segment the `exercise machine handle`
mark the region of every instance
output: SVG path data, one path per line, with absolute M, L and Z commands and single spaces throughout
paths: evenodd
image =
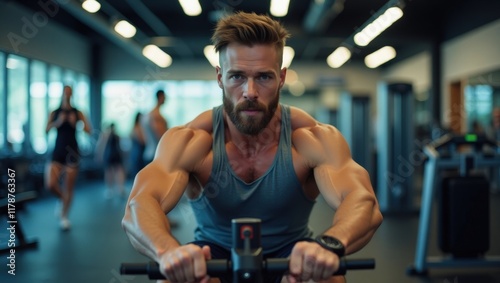
M 121 264 L 120 271 L 121 275 L 148 275 L 150 279 L 165 279 L 165 277 L 159 272 L 159 265 L 155 262 L 150 262 L 146 263 L 125 263 Z M 339 269 L 334 275 L 345 275 L 347 270 L 374 269 L 375 267 L 375 259 L 349 259 L 341 258 Z M 207 273 L 214 278 L 232 272 L 232 268 L 231 261 L 227 260 L 216 259 L 207 261 Z M 289 260 L 285 258 L 269 258 L 263 261 L 263 272 L 280 273 L 285 273 L 289 268 Z
M 158 263 L 153 261 L 145 263 L 122 263 L 120 267 L 120 274 L 125 275 L 148 275 L 149 279 L 165 279 L 164 275 L 159 271 L 159 267 Z M 215 277 L 227 274 L 227 272 L 231 270 L 231 266 L 230 261 L 219 259 L 214 260 L 210 260 L 206 261 L 208 274 Z

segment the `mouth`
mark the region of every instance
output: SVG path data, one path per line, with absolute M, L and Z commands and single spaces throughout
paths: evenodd
M 258 109 L 244 109 L 240 111 L 246 115 L 251 116 L 253 116 L 258 114 L 262 111 Z

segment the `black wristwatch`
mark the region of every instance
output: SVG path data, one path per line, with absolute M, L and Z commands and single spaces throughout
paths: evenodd
M 343 244 L 337 239 L 333 237 L 326 235 L 318 235 L 315 240 L 319 245 L 328 250 L 334 253 L 339 257 L 340 257 L 344 256 L 345 252 L 345 248 Z

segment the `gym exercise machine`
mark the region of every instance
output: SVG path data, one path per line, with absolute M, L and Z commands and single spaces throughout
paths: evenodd
M 212 277 L 218 277 L 232 273 L 233 283 L 241 283 L 245 282 L 258 283 L 262 283 L 264 274 L 268 274 L 280 276 L 286 272 L 289 268 L 289 261 L 285 258 L 271 258 L 263 259 L 263 251 L 261 246 L 260 219 L 252 218 L 239 218 L 232 220 L 232 239 L 231 260 L 217 259 L 207 261 L 207 273 Z M 148 275 L 149 279 L 166 279 L 160 272 L 157 262 L 150 262 L 148 263 L 123 263 L 120 268 L 121 275 Z M 344 275 L 348 269 L 372 269 L 376 266 L 374 259 L 364 259 L 348 260 L 341 258 L 339 269 L 334 275 Z
M 405 83 L 388 83 L 382 82 L 378 84 L 377 95 L 377 124 L 376 137 L 378 154 L 377 155 L 377 186 L 375 188 L 381 211 L 385 213 L 413 212 L 417 210 L 414 200 L 413 176 L 414 166 L 411 161 L 412 155 L 416 152 L 416 148 L 414 136 L 414 117 L 413 113 L 414 105 L 413 89 L 411 84 Z
M 425 146 L 424 152 L 428 159 L 425 164 L 418 234 L 414 264 L 407 269 L 408 275 L 427 275 L 428 268 L 481 267 L 500 267 L 500 256 L 484 256 L 485 247 L 488 248 L 488 244 L 480 241 L 469 240 L 465 245 L 483 245 L 478 247 L 474 247 L 472 251 L 460 250 L 456 253 L 457 246 L 461 249 L 465 240 L 462 234 L 474 235 L 483 234 L 482 238 L 488 238 L 489 229 L 480 229 L 483 231 L 466 231 L 462 230 L 457 233 L 460 228 L 449 228 L 456 229 L 449 234 L 453 237 L 458 236 L 462 238 L 454 238 L 451 242 L 441 243 L 441 247 L 445 252 L 451 247 L 451 256 L 428 257 L 427 254 L 432 208 L 436 195 L 436 188 L 441 184 L 439 180 L 440 174 L 446 170 L 458 169 L 460 178 L 453 178 L 461 183 L 456 186 L 458 193 L 489 187 L 486 178 L 470 175 L 471 170 L 483 168 L 498 168 L 500 164 L 500 148 L 498 144 L 482 136 L 472 134 L 462 135 L 447 134 Z M 477 206 L 490 207 L 486 197 L 486 203 L 472 204 Z M 466 200 L 462 204 L 471 204 L 474 200 Z M 487 218 L 482 220 L 485 225 L 489 225 Z M 475 219 L 468 223 L 469 227 L 471 222 L 477 222 L 481 220 Z M 474 255 L 474 249 L 482 251 Z M 462 219 L 455 219 L 459 222 L 467 221 Z M 454 196 L 455 200 L 464 196 Z M 483 196 L 479 201 L 485 201 Z
M 372 132 L 370 102 L 370 96 L 359 94 L 354 95 L 348 92 L 342 92 L 340 100 L 339 115 L 339 123 L 338 127 L 349 145 L 352 153 L 352 158 L 369 172 L 373 173 L 372 158 L 373 151 L 371 146 L 372 142 L 371 138 Z

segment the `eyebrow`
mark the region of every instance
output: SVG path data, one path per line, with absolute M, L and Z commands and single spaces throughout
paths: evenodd
M 245 74 L 245 72 L 241 70 L 231 70 L 227 71 L 228 76 L 229 75 L 233 75 L 237 74 L 241 75 Z M 261 71 L 257 72 L 258 77 L 259 76 L 261 75 L 265 75 L 272 76 L 276 74 L 272 71 Z

